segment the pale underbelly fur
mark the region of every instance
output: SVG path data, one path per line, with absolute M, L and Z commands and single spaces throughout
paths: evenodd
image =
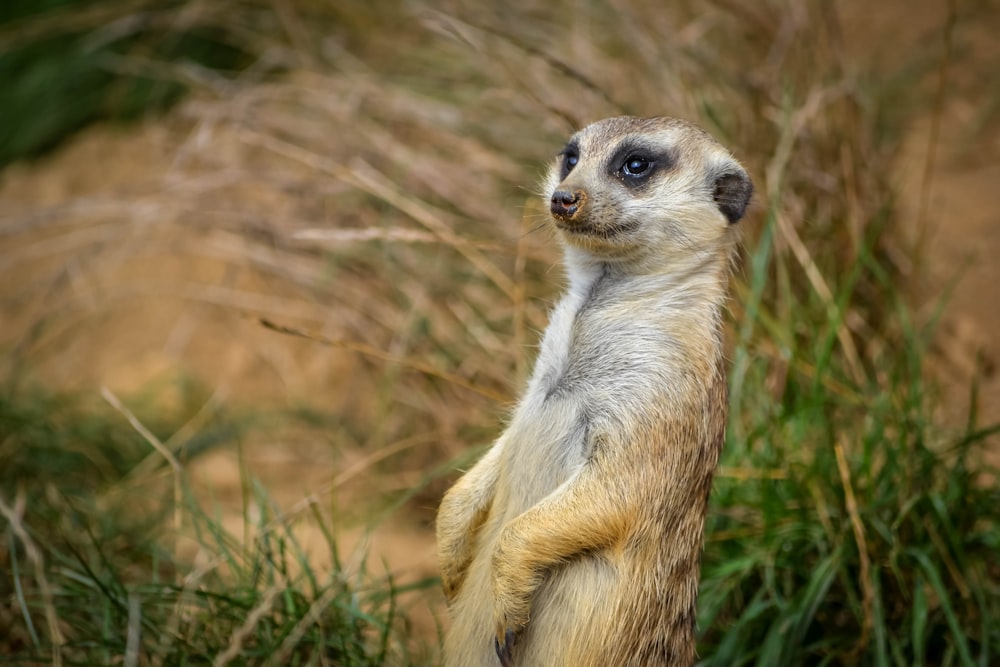
M 585 432 L 582 416 L 578 414 L 579 398 L 571 402 L 556 396 L 546 398 L 540 388 L 527 396 L 504 437 L 504 453 L 501 463 L 504 471 L 488 518 L 479 535 L 467 578 L 452 605 L 452 626 L 446 642 L 447 667 L 498 667 L 499 661 L 495 652 L 491 559 L 498 537 L 506 524 L 537 503 L 575 475 L 585 463 Z M 592 629 L 611 626 L 608 616 L 615 614 L 620 565 L 611 554 L 595 553 L 581 556 L 546 573 L 544 582 L 533 595 L 530 622 L 525 632 L 518 640 L 518 667 L 560 667 L 550 664 L 552 654 L 534 641 L 533 637 L 559 637 L 563 646 L 575 647 L 572 652 L 586 651 L 593 640 Z M 565 655 L 566 667 L 577 664 L 573 655 Z M 519 419 L 529 409 L 532 417 Z

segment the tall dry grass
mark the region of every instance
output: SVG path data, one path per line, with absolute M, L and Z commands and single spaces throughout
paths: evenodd
M 502 12 L 461 3 L 406 7 L 388 2 L 332 8 L 306 2 L 232 2 L 223 7 L 181 2 L 166 10 L 149 3 L 120 3 L 117 8 L 40 22 L 39 30 L 72 21 L 94 27 L 149 12 L 166 27 L 211 26 L 259 60 L 244 72 L 228 78 L 181 62 L 156 63 L 156 72 L 193 83 L 192 97 L 174 113 L 159 146 L 170 166 L 129 192 L 93 188 L 88 197 L 61 199 L 44 208 L 29 200 L 7 205 L 3 227 L 6 281 L 20 284 L 5 297 L 21 317 L 5 339 L 29 360 L 35 348 L 52 355 L 53 340 L 111 311 L 162 297 L 204 304 L 316 333 L 365 360 L 352 395 L 378 396 L 371 406 L 355 406 L 357 433 L 378 422 L 381 445 L 426 430 L 436 433 L 431 459 L 454 455 L 493 431 L 497 404 L 516 395 L 545 319 L 546 302 L 558 290 L 557 253 L 533 190 L 547 160 L 571 131 L 592 119 L 618 113 L 675 115 L 693 119 L 719 136 L 749 165 L 760 193 L 746 226 L 749 247 L 764 233 L 775 254 L 766 282 L 751 289 L 739 275 L 734 312 L 765 302 L 792 333 L 792 297 L 808 294 L 832 310 L 833 281 L 854 266 L 864 240 L 872 235 L 890 271 L 900 253 L 879 224 L 892 204 L 886 176 L 893 143 L 877 133 L 888 111 L 846 60 L 835 11 L 825 6 L 793 3 L 747 8 L 731 3 L 681 4 L 666 10 L 652 3 L 506 7 Z M 836 354 L 844 355 L 856 380 L 863 371 L 864 345 L 881 345 L 884 308 L 875 286 L 862 284 L 846 315 Z M 216 263 L 232 276 L 166 280 L 143 270 L 146 259 L 159 256 Z M 778 384 L 784 363 L 764 344 L 754 352 L 771 361 Z M 138 54 L 129 66 L 145 66 Z

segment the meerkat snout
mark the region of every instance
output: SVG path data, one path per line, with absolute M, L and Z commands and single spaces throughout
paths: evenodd
M 582 190 L 576 190 L 572 192 L 565 190 L 558 190 L 552 194 L 551 199 L 550 212 L 555 217 L 564 220 L 571 220 L 582 208 L 586 200 L 586 193 Z

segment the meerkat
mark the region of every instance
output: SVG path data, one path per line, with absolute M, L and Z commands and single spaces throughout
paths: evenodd
M 723 351 L 723 311 L 737 230 L 754 190 L 746 171 L 710 134 L 687 122 L 670 118 L 616 117 L 597 122 L 574 134 L 552 165 L 546 183 L 552 220 L 562 244 L 569 288 L 551 313 L 531 379 L 506 428 L 489 450 L 444 496 L 436 521 L 441 577 L 452 617 L 444 648 L 447 667 L 601 667 L 689 665 L 695 661 L 695 620 L 706 505 L 725 434 L 728 406 Z

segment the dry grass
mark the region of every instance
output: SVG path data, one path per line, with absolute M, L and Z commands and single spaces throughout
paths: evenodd
M 484 439 L 493 429 L 495 409 L 478 395 L 514 397 L 526 370 L 537 331 L 544 327 L 546 300 L 558 289 L 557 254 L 530 185 L 568 133 L 589 119 L 615 113 L 668 114 L 693 118 L 717 134 L 749 164 L 761 194 L 746 228 L 751 247 L 772 215 L 776 272 L 758 294 L 739 286 L 736 310 L 765 298 L 780 330 L 792 332 L 791 293 L 810 292 L 833 314 L 832 280 L 854 264 L 863 241 L 873 235 L 892 243 L 872 222 L 890 203 L 884 175 L 891 148 L 873 134 L 873 95 L 847 67 L 833 10 L 797 5 L 751 8 L 723 2 L 663 10 L 651 3 L 537 11 L 515 6 L 498 14 L 461 4 L 412 10 L 402 22 L 393 3 L 326 11 L 307 3 L 277 2 L 271 24 L 231 25 L 231 38 L 261 54 L 261 64 L 233 80 L 201 76 L 196 91 L 155 141 L 162 170 L 117 187 L 93 184 L 82 197 L 61 197 L 42 207 L 31 193 L 18 201 L 16 178 L 6 190 L 0 272 L 20 284 L 5 300 L 18 325 L 7 330 L 4 343 L 34 368 L 58 366 L 60 341 L 115 314 L 160 300 L 202 317 L 263 319 L 384 353 L 384 359 L 335 362 L 364 368 L 351 376 L 356 388 L 330 387 L 328 410 L 356 414 L 357 432 L 376 422 L 381 445 L 423 430 L 436 433 L 439 445 L 427 460 L 452 456 L 468 447 L 470 427 Z M 880 345 L 882 303 L 873 294 L 848 305 L 838 337 L 855 381 L 864 374 L 858 340 Z M 252 353 L 266 358 L 275 384 L 307 394 L 309 385 L 289 376 L 297 366 L 329 363 L 333 350 L 316 359 L 269 333 Z M 218 25 L 221 13 L 190 2 L 159 19 Z M 754 350 L 783 372 L 779 352 L 764 341 Z M 164 62 L 177 78 L 194 79 L 199 70 Z M 253 4 L 232 3 L 234 15 L 251 21 Z M 357 405 L 358 394 L 376 399 Z

